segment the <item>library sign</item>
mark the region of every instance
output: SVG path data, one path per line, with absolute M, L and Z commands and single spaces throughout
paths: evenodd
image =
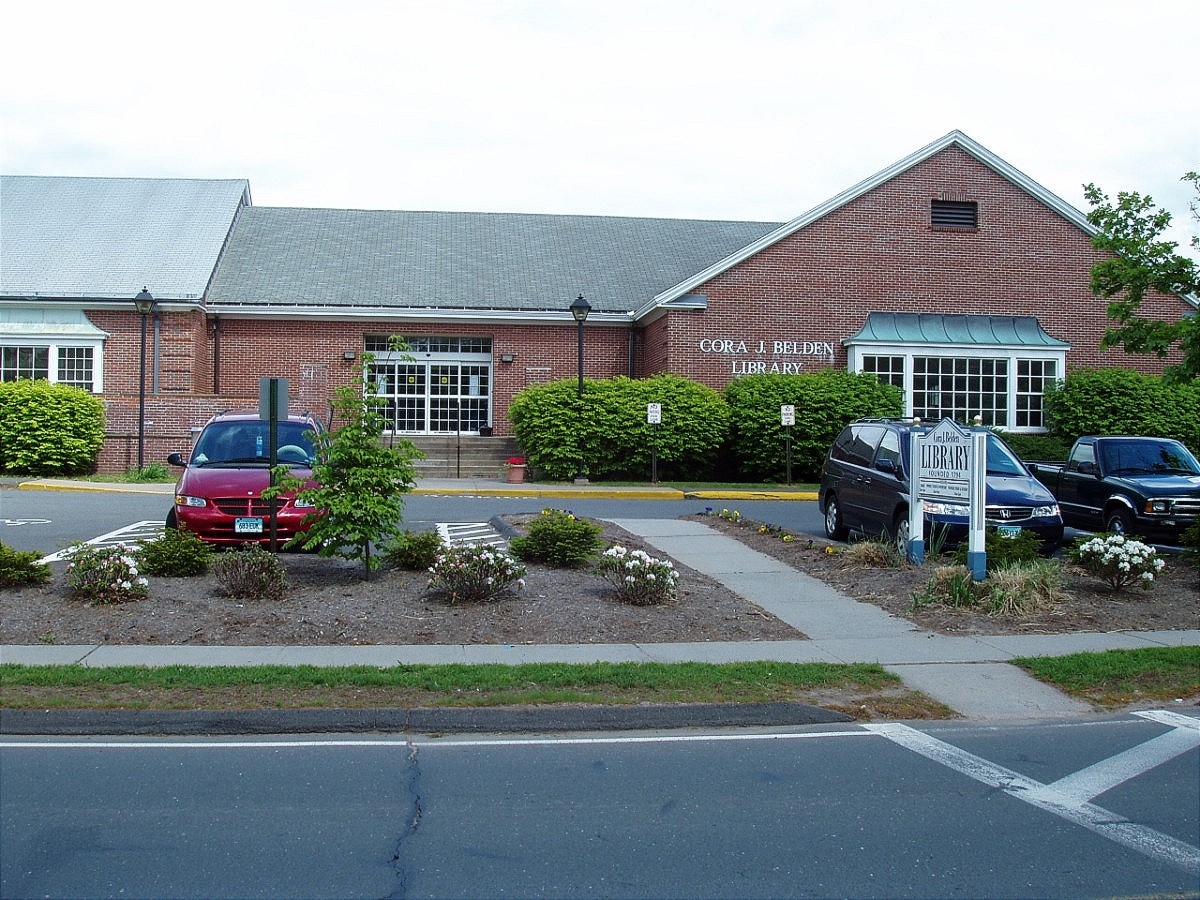
M 703 338 L 697 344 L 701 353 L 721 356 L 729 358 L 732 376 L 760 374 L 798 374 L 804 370 L 806 356 L 831 365 L 835 359 L 833 342 L 805 340 L 769 340 L 750 341 L 727 338 Z

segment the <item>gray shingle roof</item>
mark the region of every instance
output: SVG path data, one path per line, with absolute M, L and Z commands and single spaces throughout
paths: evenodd
M 145 286 L 159 299 L 199 300 L 203 297 L 220 251 L 240 204 L 249 201 L 249 184 L 243 180 L 41 177 L 4 175 L 0 181 L 0 297 L 130 299 Z
M 731 222 L 611 217 L 482 213 L 377 211 L 251 207 L 242 210 L 209 291 L 210 308 L 234 304 L 497 310 L 563 310 L 581 292 L 598 312 L 626 312 L 776 228 L 778 223 Z

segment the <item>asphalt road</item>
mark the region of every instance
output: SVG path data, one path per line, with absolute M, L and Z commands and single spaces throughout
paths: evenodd
M 1200 890 L 1200 743 L 1196 720 L 1166 716 L 1161 721 L 1134 716 L 1059 725 L 989 728 L 958 725 L 817 726 L 786 731 L 740 730 L 503 738 L 379 736 L 368 740 L 5 739 L 0 745 L 0 891 L 4 897 L 681 897 L 884 896 L 1057 897 L 1188 894 Z
M 775 524 L 797 533 L 823 535 L 823 524 L 815 502 L 797 501 L 694 501 L 606 499 L 550 500 L 536 498 L 414 495 L 407 497 L 404 512 L 405 527 L 424 531 L 439 522 L 485 522 L 499 514 L 537 512 L 548 504 L 594 518 L 671 518 L 701 512 L 707 507 L 735 506 L 746 517 Z M 159 523 L 165 521 L 170 502 L 166 495 L 47 491 L 0 488 L 0 541 L 18 550 L 35 550 L 49 554 L 77 542 L 96 538 L 144 521 Z

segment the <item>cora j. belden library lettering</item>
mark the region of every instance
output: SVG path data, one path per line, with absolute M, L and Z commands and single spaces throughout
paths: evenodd
M 805 366 L 804 357 L 810 357 L 830 365 L 834 363 L 834 348 L 832 342 L 803 340 L 768 340 L 749 341 L 726 338 L 703 338 L 697 344 L 702 353 L 730 357 L 731 374 L 735 376 L 759 374 L 794 374 L 802 372 Z

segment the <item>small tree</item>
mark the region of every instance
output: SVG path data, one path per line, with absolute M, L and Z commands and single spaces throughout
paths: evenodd
M 1100 232 L 1091 239 L 1094 247 L 1115 254 L 1092 267 L 1091 286 L 1094 294 L 1109 299 L 1108 314 L 1118 324 L 1106 330 L 1101 347 L 1121 346 L 1131 354 L 1152 354 L 1163 359 L 1177 343 L 1182 356 L 1182 363 L 1164 368 L 1165 380 L 1184 383 L 1200 376 L 1200 315 L 1186 315 L 1172 322 L 1142 317 L 1139 307 L 1149 290 L 1186 297 L 1200 293 L 1200 266 L 1192 259 L 1176 252 L 1177 243 L 1161 239 L 1171 220 L 1170 212 L 1157 208 L 1151 197 L 1134 192 L 1119 192 L 1115 203 L 1094 184 L 1087 184 L 1084 192 L 1092 208 L 1087 218 Z M 1191 212 L 1200 221 L 1200 174 L 1191 171 L 1182 178 L 1198 190 Z M 1200 250 L 1200 238 L 1192 237 L 1192 246 Z
M 297 535 L 288 545 L 316 551 L 321 555 L 362 561 L 367 575 L 381 564 L 372 547 L 400 535 L 404 496 L 415 484 L 415 460 L 423 455 L 411 441 L 401 440 L 388 447 L 381 440 L 386 419 L 379 413 L 380 400 L 349 387 L 338 389 L 333 405 L 336 419 L 342 423 L 337 429 L 314 436 L 319 455 L 311 470 L 318 487 L 303 487 L 303 482 L 291 475 L 288 466 L 277 467 L 278 484 L 263 495 L 295 490 L 298 497 L 313 504 L 317 511 L 310 518 L 307 532 Z

